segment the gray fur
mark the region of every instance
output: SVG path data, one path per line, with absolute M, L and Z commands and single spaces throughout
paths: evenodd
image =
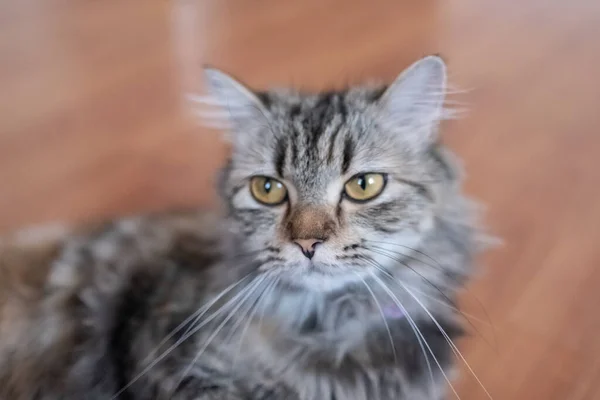
M 13 357 L 0 358 L 0 397 L 8 399 L 127 399 L 261 399 L 438 400 L 446 397 L 447 378 L 452 379 L 452 349 L 440 329 L 452 339 L 462 333 L 453 303 L 469 272 L 478 244 L 469 204 L 461 194 L 457 170 L 448 151 L 437 140 L 437 125 L 444 115 L 445 67 L 438 57 L 429 57 L 410 67 L 388 88 L 352 88 L 345 91 L 315 94 L 284 92 L 254 93 L 220 71 L 207 70 L 207 77 L 214 96 L 210 103 L 223 106 L 233 147 L 231 159 L 221 174 L 219 190 L 225 206 L 218 223 L 197 212 L 126 219 L 98 230 L 65 238 L 51 266 L 41 302 L 37 303 L 29 327 L 37 332 L 12 350 Z M 387 173 L 385 191 L 371 202 L 355 204 L 342 196 L 344 181 L 361 172 Z M 249 194 L 248 181 L 254 174 L 275 177 L 288 187 L 289 202 L 275 207 L 262 206 Z M 312 260 L 307 260 L 291 240 L 303 232 L 324 237 Z M 395 298 L 401 305 L 405 317 L 393 318 L 382 310 L 395 306 Z M 14 367 L 35 357 L 45 359 L 41 366 Z M 212 303 L 205 314 L 185 320 L 198 309 Z M 42 332 L 41 320 L 52 326 Z M 43 338 L 49 343 L 31 347 Z

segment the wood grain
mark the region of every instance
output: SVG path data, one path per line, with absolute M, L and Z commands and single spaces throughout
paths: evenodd
M 464 295 L 464 305 L 480 333 L 460 343 L 466 359 L 495 399 L 528 400 L 600 400 L 600 251 L 597 246 L 600 235 L 600 80 L 597 75 L 600 58 L 600 2 L 592 0 L 519 0 L 401 1 L 305 0 L 301 1 L 199 0 L 22 0 L 0 2 L 0 231 L 51 221 L 81 221 L 184 205 L 214 204 L 212 174 L 227 152 L 217 132 L 199 129 L 184 94 L 201 91 L 200 64 L 209 63 L 230 71 L 254 86 L 289 85 L 317 89 L 373 77 L 389 81 L 407 64 L 428 53 L 441 53 L 448 60 L 453 84 L 470 90 L 451 99 L 469 104 L 468 117 L 446 125 L 445 140 L 463 157 L 468 175 L 467 190 L 487 205 L 486 223 L 506 244 L 484 257 L 485 271 Z M 462 399 L 484 399 L 485 394 L 466 366 L 456 386 Z

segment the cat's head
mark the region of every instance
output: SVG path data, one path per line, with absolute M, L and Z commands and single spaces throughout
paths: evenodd
M 410 66 L 387 88 L 356 87 L 341 91 L 313 94 L 286 92 L 253 92 L 230 76 L 213 69 L 206 69 L 206 75 L 213 102 L 221 108 L 220 122 L 227 122 L 232 145 L 231 159 L 222 177 L 221 194 L 228 207 L 228 215 L 240 247 L 239 252 L 260 261 L 260 270 L 271 270 L 288 283 L 317 290 L 330 290 L 395 263 L 386 251 L 407 248 L 416 248 L 433 227 L 440 187 L 451 184 L 437 153 L 437 127 L 444 114 L 443 104 L 446 87 L 446 68 L 442 59 L 431 55 Z

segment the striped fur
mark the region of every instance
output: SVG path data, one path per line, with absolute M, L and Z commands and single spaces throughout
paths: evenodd
M 447 392 L 455 349 L 450 340 L 462 334 L 453 303 L 468 274 L 479 242 L 468 202 L 461 195 L 457 169 L 437 136 L 437 125 L 444 116 L 445 66 L 439 58 L 429 57 L 412 66 L 387 88 L 352 88 L 342 91 L 307 94 L 272 91 L 255 93 L 219 70 L 206 71 L 212 96 L 195 100 L 221 111 L 211 111 L 212 124 L 228 127 L 233 154 L 220 175 L 219 191 L 225 205 L 219 217 L 195 211 L 129 218 L 100 227 L 38 238 L 30 242 L 6 241 L 0 248 L 0 312 L 0 399 L 144 399 L 441 400 Z M 386 175 L 385 190 L 370 202 L 354 203 L 342 194 L 345 181 L 367 171 Z M 287 186 L 288 198 L 282 205 L 266 206 L 254 200 L 249 190 L 249 178 L 258 175 L 273 177 Z M 319 239 L 310 260 L 293 241 Z

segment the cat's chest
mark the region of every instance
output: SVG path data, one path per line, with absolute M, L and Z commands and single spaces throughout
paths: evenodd
M 252 393 L 242 398 L 263 399 L 279 398 L 305 400 L 337 399 L 354 400 L 432 400 L 440 398 L 436 393 L 442 391 L 444 380 L 440 370 L 449 366 L 450 354 L 446 341 L 437 328 L 427 321 L 409 320 L 400 309 L 384 305 L 372 309 L 359 306 L 345 313 L 323 314 L 313 322 L 309 317 L 291 328 L 281 323 L 283 317 L 274 318 L 268 315 L 248 324 L 236 325 L 229 330 L 234 335 L 226 335 L 207 352 L 214 352 L 218 357 L 201 358 L 211 370 L 220 365 L 218 375 L 227 381 L 217 382 L 228 385 L 233 381 L 238 382 L 241 393 Z M 424 339 L 437 359 L 425 352 L 421 344 Z M 418 341 L 414 333 L 417 326 L 421 334 Z M 214 329 L 208 329 L 206 333 L 214 333 Z M 207 337 L 198 342 L 205 344 Z M 279 393 L 274 398 L 270 393 Z M 254 393 L 264 393 L 258 397 Z
M 402 366 L 370 367 L 362 368 L 355 365 L 348 365 L 342 364 L 335 369 L 312 366 L 308 368 L 300 363 L 288 364 L 286 368 L 261 363 L 256 359 L 247 365 L 243 376 L 242 393 L 252 393 L 252 398 L 262 399 L 317 400 L 326 399 L 367 400 L 437 400 L 442 398 L 444 381 L 439 379 L 439 374 L 435 373 L 429 382 L 427 375 L 408 373 Z M 278 395 L 273 397 L 273 392 Z M 292 356 L 297 357 L 298 353 Z
M 318 336 L 292 340 L 284 340 L 273 335 L 268 328 L 253 326 L 247 332 L 234 367 L 233 375 L 240 377 L 255 392 L 285 392 L 285 399 L 312 400 L 325 399 L 369 400 L 436 399 L 431 395 L 423 396 L 423 391 L 431 391 L 431 384 L 422 385 L 425 380 L 419 364 L 413 364 L 411 371 L 407 371 L 405 361 L 411 361 L 398 359 L 391 347 L 390 338 L 375 337 L 381 333 L 377 328 L 358 330 L 337 342 L 325 337 Z

